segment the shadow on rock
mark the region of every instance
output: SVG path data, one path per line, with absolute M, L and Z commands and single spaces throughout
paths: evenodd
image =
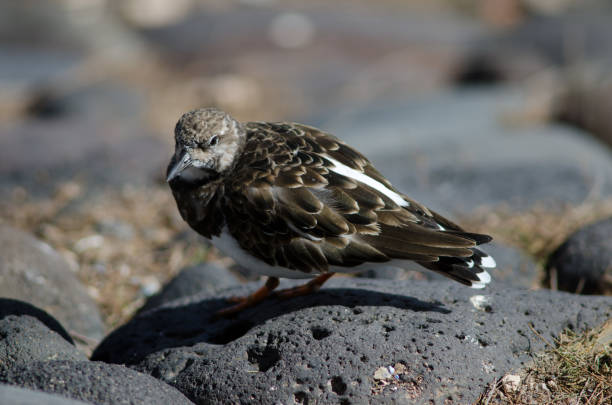
M 181 346 L 189 346 L 199 343 L 223 345 L 238 339 L 250 331 L 254 327 L 276 317 L 309 308 L 339 306 L 353 308 L 358 312 L 363 311 L 355 307 L 390 307 L 417 312 L 452 313 L 439 302 L 427 302 L 412 297 L 356 288 L 327 288 L 312 295 L 286 300 L 280 300 L 271 297 L 258 305 L 243 311 L 232 318 L 219 318 L 214 315 L 217 311 L 230 305 L 225 298 L 207 298 L 197 295 L 178 300 L 154 310 L 143 313 L 109 335 L 93 353 L 92 359 L 113 363 L 133 364 L 150 354 L 166 349 Z M 246 295 L 250 289 L 242 286 L 228 290 L 237 295 Z

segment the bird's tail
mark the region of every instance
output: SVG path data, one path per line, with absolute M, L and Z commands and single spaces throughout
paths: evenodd
M 486 269 L 492 269 L 496 267 L 495 260 L 490 256 L 484 252 L 476 248 L 472 248 L 473 255 L 469 257 L 439 257 L 439 260 L 435 262 L 418 262 L 423 266 L 468 286 L 478 289 L 484 288 L 492 279 Z

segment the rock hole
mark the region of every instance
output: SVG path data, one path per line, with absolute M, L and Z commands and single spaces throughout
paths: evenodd
M 331 387 L 333 392 L 338 395 L 344 395 L 347 389 L 347 385 L 340 376 L 336 376 L 331 379 Z
M 478 341 L 479 344 L 483 347 L 487 347 L 489 344 L 489 342 L 485 340 L 479 338 Z
M 238 339 L 243 336 L 255 325 L 253 322 L 243 320 L 234 323 L 228 326 L 221 332 L 211 338 L 209 342 L 215 344 L 226 344 Z
M 498 83 L 503 80 L 503 75 L 499 68 L 491 58 L 484 55 L 473 55 L 466 59 L 459 68 L 454 78 L 454 82 L 460 85 L 490 85 Z
M 301 404 L 307 405 L 309 403 L 309 399 L 307 393 L 303 392 L 304 391 L 300 391 L 295 393 L 294 394 L 294 399 L 296 403 Z
M 383 325 L 383 327 L 386 333 L 388 333 L 395 330 L 395 327 L 391 325 Z
M 341 398 L 340 405 L 351 405 L 351 403 L 348 398 L 343 398 L 342 400 Z
M 251 364 L 257 365 L 259 371 L 264 372 L 268 370 L 278 363 L 280 359 L 280 355 L 279 351 L 275 348 L 268 346 L 264 348 L 260 347 L 252 347 L 247 350 L 248 360 Z
M 317 340 L 321 340 L 331 335 L 332 334 L 331 330 L 321 327 L 316 326 L 311 328 L 311 332 L 314 339 Z
M 354 315 L 358 315 L 364 312 L 363 311 L 361 308 L 360 308 L 355 308 L 353 309 L 353 313 Z

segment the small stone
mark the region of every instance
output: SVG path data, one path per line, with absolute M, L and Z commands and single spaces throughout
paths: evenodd
M 380 367 L 375 371 L 374 375 L 374 379 L 379 380 L 391 379 L 392 375 L 389 371 L 388 367 Z
M 104 242 L 104 237 L 98 234 L 94 234 L 82 238 L 77 241 L 74 245 L 75 251 L 79 252 L 83 252 L 94 249 L 98 249 L 103 246 Z
M 519 375 L 515 375 L 509 374 L 503 377 L 501 381 L 502 383 L 503 390 L 507 393 L 511 393 L 516 392 L 519 388 L 521 379 Z
M 490 303 L 491 302 L 490 297 L 483 295 L 475 295 L 471 297 L 470 296 L 470 301 L 475 308 L 481 311 L 486 312 L 491 312 L 492 310 Z
M 145 276 L 140 281 L 142 294 L 146 297 L 150 297 L 160 291 L 161 285 L 159 281 L 156 277 L 152 276 Z

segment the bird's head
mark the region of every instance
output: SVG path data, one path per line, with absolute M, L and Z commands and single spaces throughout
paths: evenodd
M 167 171 L 167 179 L 168 183 L 177 182 L 186 185 L 196 186 L 205 184 L 218 178 L 232 168 L 235 159 L 240 152 L 245 142 L 245 131 L 241 124 L 226 113 L 220 110 L 212 108 L 202 108 L 185 113 L 178 121 L 175 128 L 175 152 L 169 164 Z

